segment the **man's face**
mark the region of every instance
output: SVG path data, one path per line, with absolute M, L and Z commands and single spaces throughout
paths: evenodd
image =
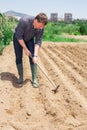
M 43 24 L 45 23 L 41 23 L 36 20 L 38 19 L 35 19 L 34 21 L 34 25 L 33 23 L 35 29 L 43 29 L 45 25 Z

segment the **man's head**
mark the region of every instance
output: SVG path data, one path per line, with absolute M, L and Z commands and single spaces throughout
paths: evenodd
M 40 13 L 35 17 L 34 21 L 34 25 L 33 23 L 34 27 L 35 28 L 40 29 L 45 28 L 43 27 L 47 24 L 48 20 L 47 15 L 44 13 Z

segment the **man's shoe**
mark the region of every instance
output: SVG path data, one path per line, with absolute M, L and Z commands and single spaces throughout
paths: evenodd
M 32 84 L 34 88 L 38 88 L 39 86 L 39 84 L 35 81 L 34 80 Z
M 23 83 L 23 79 L 21 78 L 19 78 L 17 82 L 18 84 L 22 84 Z
M 32 64 L 34 65 L 31 65 L 32 79 L 32 84 L 34 88 L 38 88 L 39 86 L 38 82 L 37 81 L 37 64 Z
M 23 65 L 21 64 L 17 64 L 17 71 L 18 69 L 19 78 L 17 82 L 18 84 L 22 84 L 23 82 Z

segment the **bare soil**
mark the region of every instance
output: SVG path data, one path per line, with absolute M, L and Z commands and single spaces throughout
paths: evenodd
M 31 74 L 28 57 L 24 54 L 23 56 L 24 76 L 25 80 L 22 86 L 18 86 L 16 82 L 17 82 L 18 75 L 15 63 L 15 58 L 13 46 L 12 44 L 4 49 L 3 55 L 0 56 L 0 130 L 87 130 L 87 44 L 81 43 L 75 44 L 77 43 L 43 43 L 39 53 L 38 62 L 42 68 L 48 76 L 54 83 L 57 87 L 59 84 L 59 88 L 58 88 L 56 93 L 55 94 L 52 90 L 56 88 L 49 82 L 49 81 L 39 68 L 38 69 L 38 80 L 40 85 L 39 88 L 33 88 L 31 82 Z

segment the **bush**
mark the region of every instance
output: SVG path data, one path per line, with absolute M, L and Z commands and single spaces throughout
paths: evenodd
M 12 18 L 14 17 L 10 18 L 10 19 L 1 14 L 0 17 L 1 22 L 0 23 L 0 54 L 2 54 L 2 52 L 5 46 L 8 45 L 9 45 L 13 38 L 13 31 L 18 21 L 16 20 L 18 19 Z
M 13 32 L 11 27 L 6 25 L 3 26 L 3 31 L 2 31 L 4 36 L 3 39 L 4 45 L 9 45 L 12 40 Z
M 82 24 L 79 29 L 81 35 L 87 35 L 87 25 Z

